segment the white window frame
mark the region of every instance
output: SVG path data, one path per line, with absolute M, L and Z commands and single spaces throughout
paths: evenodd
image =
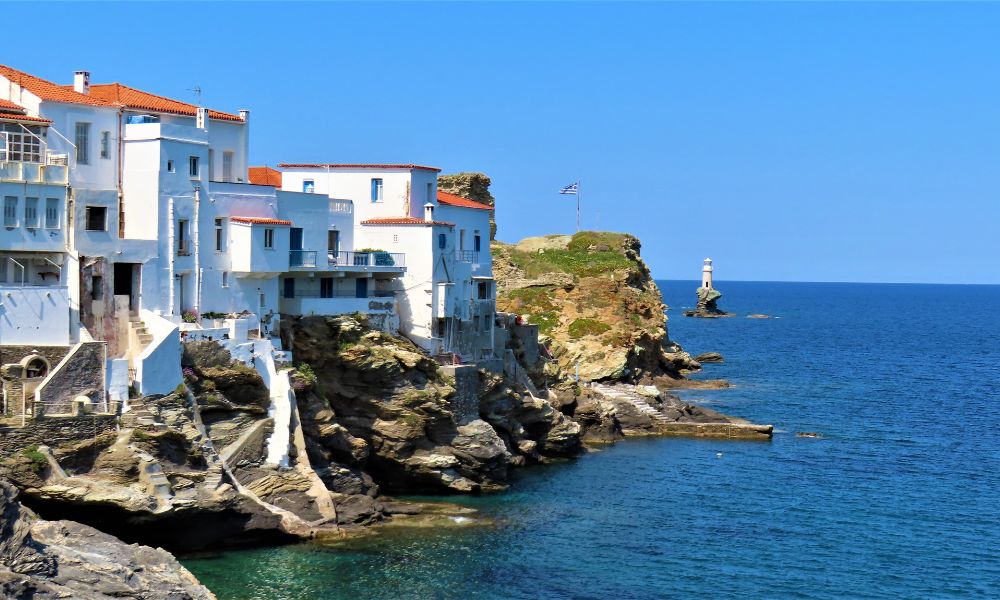
M 235 182 L 234 177 L 234 164 L 235 152 L 226 150 L 228 151 L 223 151 L 222 164 L 222 180 L 225 182 Z
M 228 288 L 229 286 L 229 272 L 225 271 L 222 271 L 221 276 L 221 287 L 224 288 Z
M 226 246 L 225 241 L 225 222 L 223 218 L 216 218 L 214 222 L 215 224 L 215 249 L 218 253 L 224 251 Z
M 274 228 L 264 228 L 264 249 L 269 250 L 274 250 Z
M 24 227 L 30 229 L 36 229 L 40 227 L 39 210 L 39 197 L 26 197 L 24 207 Z

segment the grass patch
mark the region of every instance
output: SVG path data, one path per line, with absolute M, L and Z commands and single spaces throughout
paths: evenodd
M 600 232 L 581 232 L 574 235 L 565 250 L 549 250 L 539 253 L 526 252 L 510 248 L 509 253 L 511 261 L 529 276 L 533 277 L 550 272 L 564 272 L 580 277 L 596 276 L 612 270 L 635 268 L 635 264 L 621 253 L 622 244 L 625 238 L 624 234 Z
M 508 309 L 514 312 L 528 315 L 528 322 L 538 326 L 541 333 L 546 334 L 559 325 L 560 309 L 552 302 L 551 297 L 555 292 L 552 287 L 533 287 L 514 290 L 505 295 L 510 302 Z
M 38 449 L 38 444 L 32 444 L 21 451 L 22 456 L 26 457 L 30 462 L 30 469 L 37 474 L 42 473 L 49 465 L 47 458 Z
M 568 328 L 569 336 L 574 339 L 578 339 L 587 336 L 596 336 L 601 334 L 610 330 L 610 326 L 598 320 L 586 318 L 578 318 L 571 323 Z

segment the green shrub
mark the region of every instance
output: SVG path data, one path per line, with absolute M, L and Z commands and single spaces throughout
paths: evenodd
M 49 465 L 48 461 L 45 455 L 40 452 L 37 444 L 32 444 L 22 450 L 21 454 L 29 460 L 31 470 L 37 473 L 42 473 Z
M 611 329 L 609 325 L 597 320 L 585 318 L 578 318 L 569 325 L 568 332 L 571 338 L 578 339 L 590 335 L 599 335 Z

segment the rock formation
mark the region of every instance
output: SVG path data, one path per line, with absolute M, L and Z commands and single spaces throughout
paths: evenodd
M 699 287 L 696 293 L 698 298 L 695 310 L 690 310 L 683 312 L 684 316 L 693 317 L 709 318 L 716 317 L 728 317 L 734 315 L 731 313 L 727 313 L 717 307 L 718 300 L 722 298 L 722 293 L 713 288 Z
M 650 381 L 657 377 L 680 378 L 685 372 L 699 368 L 686 353 L 668 339 L 665 309 L 660 293 L 639 253 L 641 243 L 630 234 L 581 232 L 572 236 L 557 235 L 525 239 L 515 245 L 494 243 L 494 270 L 498 291 L 497 310 L 523 315 L 531 323 L 538 325 L 542 343 L 548 348 L 555 360 L 549 365 L 546 377 L 551 385 L 579 376 L 582 381 Z
M 18 599 L 69 598 L 84 600 L 114 598 L 190 600 L 210 600 L 216 597 L 166 551 L 139 545 L 130 545 L 90 527 L 70 521 L 45 521 L 18 503 L 17 488 L 0 479 L 0 591 L 4 598 Z
M 489 177 L 482 173 L 464 173 L 439 175 L 438 180 L 438 189 L 442 191 L 473 200 L 491 206 L 495 206 L 495 199 L 489 191 L 491 181 Z M 491 241 L 495 239 L 497 228 L 495 218 L 495 211 L 492 211 L 490 219 L 490 225 L 491 229 L 490 236 Z

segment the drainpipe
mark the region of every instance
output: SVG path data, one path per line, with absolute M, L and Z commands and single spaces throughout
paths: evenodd
M 200 209 L 201 191 L 200 187 L 195 187 L 194 192 L 194 199 L 192 231 L 193 254 L 194 258 L 195 294 L 195 301 L 194 312 L 200 316 L 201 312 L 202 272 L 200 265 L 199 236 L 199 215 Z
M 119 238 L 125 238 L 125 217 L 124 206 L 123 183 L 123 165 L 124 143 L 123 137 L 124 129 L 124 108 L 119 108 L 117 122 L 117 145 L 118 149 L 117 180 L 118 201 L 119 209 Z
M 175 296 L 174 290 L 175 284 L 174 272 L 175 268 L 174 264 L 175 260 L 174 245 L 176 241 L 174 238 L 175 217 L 174 202 L 173 196 L 168 199 L 168 229 L 167 233 L 168 247 L 168 255 L 169 259 L 168 266 L 168 315 L 173 316 L 175 312 L 174 300 Z

